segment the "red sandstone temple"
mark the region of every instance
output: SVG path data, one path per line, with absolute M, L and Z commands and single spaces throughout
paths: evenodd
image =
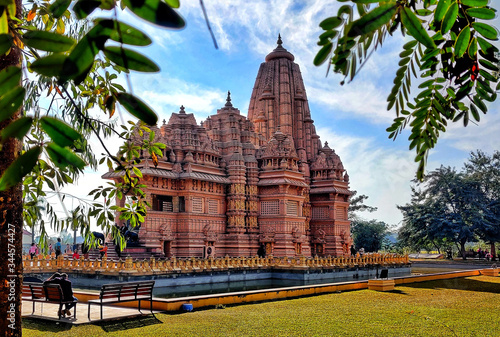
M 139 231 L 140 245 L 153 253 L 163 253 L 166 257 L 253 256 L 265 250 L 265 255 L 282 256 L 341 256 L 348 253 L 352 241 L 347 213 L 349 202 L 349 178 L 338 155 L 326 144 L 322 146 L 311 117 L 304 85 L 298 63 L 294 63 L 294 56 L 284 48 L 280 37 L 277 48 L 267 55 L 260 67 L 252 94 L 247 117 L 232 105 L 229 92 L 225 106 L 200 124 L 181 106 L 179 113 L 172 113 L 168 123 L 164 120 L 161 127 L 152 127 L 156 135 L 155 141 L 168 145 L 155 168 L 151 159 L 146 159 L 139 165 L 152 207 Z M 108 172 L 102 178 L 121 180 L 116 173 Z

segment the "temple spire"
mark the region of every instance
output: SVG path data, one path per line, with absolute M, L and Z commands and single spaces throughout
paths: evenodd
M 231 102 L 231 98 L 230 94 L 231 95 L 229 90 L 228 89 L 228 93 L 225 106 L 228 107 L 233 107 L 232 103 Z
M 277 41 L 278 47 L 282 47 L 282 40 L 280 34 L 278 36 L 278 40 Z

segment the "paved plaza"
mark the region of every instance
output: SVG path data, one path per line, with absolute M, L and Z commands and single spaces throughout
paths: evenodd
M 50 321 L 58 321 L 63 323 L 76 325 L 101 322 L 129 318 L 146 315 L 152 315 L 149 310 L 142 309 L 142 314 L 138 309 L 115 306 L 103 306 L 103 320 L 100 319 L 100 307 L 95 305 L 91 306 L 90 316 L 91 320 L 88 319 L 88 303 L 78 303 L 76 306 L 77 310 L 76 319 L 72 316 L 59 319 L 57 314 L 59 305 L 57 304 L 45 303 L 35 303 L 35 310 L 32 315 L 33 306 L 31 301 L 23 301 L 22 308 L 22 318 L 32 318 Z M 160 311 L 153 311 L 153 313 L 157 313 Z M 73 313 L 74 308 L 70 310 Z

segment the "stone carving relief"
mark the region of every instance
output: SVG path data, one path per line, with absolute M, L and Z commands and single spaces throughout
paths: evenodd
M 159 231 L 161 238 L 162 241 L 170 241 L 174 240 L 174 235 L 172 231 L 172 229 L 170 225 L 165 223 L 161 225 Z

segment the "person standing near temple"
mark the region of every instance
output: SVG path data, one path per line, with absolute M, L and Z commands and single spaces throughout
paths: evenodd
M 29 252 L 31 259 L 33 259 L 36 254 L 37 247 L 36 246 L 34 242 L 33 242 L 30 247 Z
M 56 243 L 54 247 L 55 249 L 55 254 L 56 258 L 60 255 L 61 255 L 62 248 L 61 239 L 62 238 L 58 238 Z

